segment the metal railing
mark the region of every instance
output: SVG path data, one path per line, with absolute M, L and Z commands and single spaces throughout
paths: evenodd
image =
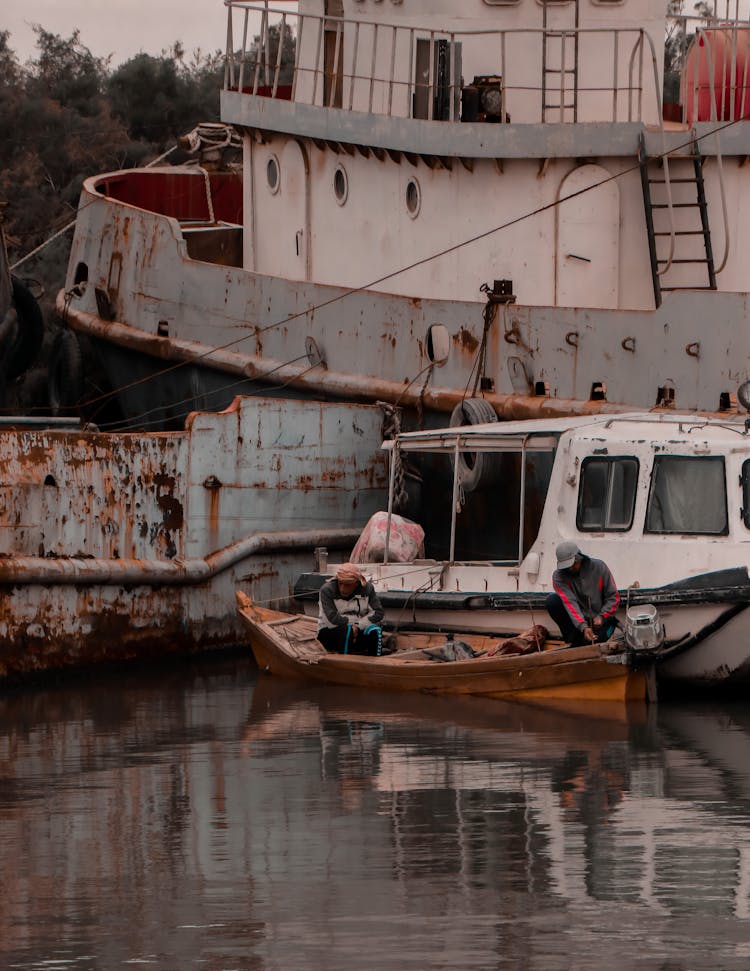
M 569 109 L 571 98 L 577 107 L 577 120 L 658 122 L 654 107 L 661 102 L 660 77 L 652 38 L 642 28 L 573 28 L 560 31 L 528 28 L 439 30 L 363 18 L 353 19 L 291 12 L 244 0 L 224 0 L 228 9 L 225 88 L 257 95 L 290 98 L 299 103 L 381 115 L 458 122 L 462 115 L 463 73 L 497 77 L 500 100 L 493 120 L 532 123 L 575 120 Z M 559 82 L 546 82 L 544 67 L 545 43 L 561 36 Z M 573 81 L 567 76 L 563 60 L 572 40 L 578 45 L 581 66 Z M 297 48 L 293 66 L 284 61 L 284 41 L 293 37 Z M 560 106 L 545 104 L 553 83 L 560 96 Z
M 750 24 L 743 25 L 721 26 L 700 28 L 696 31 L 683 68 L 683 88 L 682 95 L 683 121 L 734 121 L 747 118 L 750 112 Z

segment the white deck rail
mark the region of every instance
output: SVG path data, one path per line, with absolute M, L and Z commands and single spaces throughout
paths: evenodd
M 244 0 L 225 0 L 228 14 L 225 89 L 276 98 L 283 97 L 304 104 L 397 117 L 414 117 L 451 122 L 460 122 L 465 78 L 482 75 L 496 77 L 501 101 L 495 119 L 525 123 L 584 121 L 643 121 L 656 124 L 655 108 L 661 101 L 660 71 L 651 37 L 641 28 L 581 28 L 562 31 L 525 28 L 438 30 L 363 18 L 351 19 L 291 12 Z M 296 41 L 296 56 L 293 68 L 283 63 L 283 39 L 291 35 Z M 550 71 L 547 58 L 551 38 L 559 45 L 559 65 Z M 574 48 L 578 52 L 575 66 L 568 61 Z M 549 106 L 549 97 L 558 96 L 560 105 Z M 423 113 L 414 114 L 416 105 L 422 105 Z

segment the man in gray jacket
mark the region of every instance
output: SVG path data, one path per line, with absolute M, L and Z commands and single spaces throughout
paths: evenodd
M 379 656 L 383 653 L 381 623 L 384 616 L 384 611 L 371 582 L 367 580 L 356 565 L 347 563 L 338 567 L 335 577 L 321 586 L 319 593 L 318 639 L 329 652 L 348 654 L 360 654 Z
M 566 541 L 559 544 L 556 550 L 557 568 L 553 575 L 553 586 L 555 593 L 548 595 L 545 606 L 548 612 L 561 631 L 562 638 L 572 646 L 609 640 L 616 626 L 616 611 L 620 602 L 620 596 L 610 570 L 603 561 L 592 558 L 581 552 L 574 542 Z

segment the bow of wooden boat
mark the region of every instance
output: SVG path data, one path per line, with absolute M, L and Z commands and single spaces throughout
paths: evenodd
M 290 615 L 267 608 L 255 603 L 250 597 L 241 590 L 237 590 L 235 595 L 238 611 L 246 620 L 261 624 L 282 618 L 288 617 Z
M 255 604 L 243 591 L 237 591 L 236 596 L 238 612 L 248 628 L 250 647 L 260 668 L 273 673 L 298 675 L 301 666 L 327 656 L 326 651 L 317 639 L 317 621 L 311 617 L 277 611 Z

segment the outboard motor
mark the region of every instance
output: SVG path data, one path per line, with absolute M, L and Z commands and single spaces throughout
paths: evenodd
M 664 626 L 661 622 L 656 607 L 650 604 L 629 607 L 626 611 L 625 624 L 625 641 L 629 648 L 636 652 L 654 651 L 661 647 L 665 639 L 665 631 Z

